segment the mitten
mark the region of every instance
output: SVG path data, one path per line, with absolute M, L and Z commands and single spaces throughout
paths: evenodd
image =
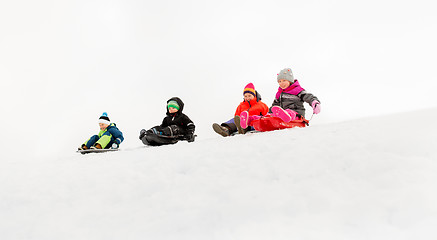
M 195 135 L 193 133 L 189 133 L 184 137 L 186 138 L 188 142 L 194 142 L 195 138 Z
M 319 102 L 316 100 L 314 100 L 311 105 L 313 109 L 313 113 L 316 114 L 320 113 L 321 109 L 320 102 Z
M 175 125 L 170 125 L 170 126 L 163 128 L 162 132 L 163 132 L 164 135 L 169 136 L 178 136 L 179 134 L 179 127 Z

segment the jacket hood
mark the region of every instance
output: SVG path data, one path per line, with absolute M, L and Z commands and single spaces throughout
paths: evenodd
M 254 91 L 256 92 L 256 96 L 255 96 L 257 100 L 257 101 L 261 101 L 262 100 L 261 95 L 258 91 Z
M 171 101 L 176 101 L 178 104 L 180 108 L 177 113 L 182 113 L 184 107 L 184 103 L 183 102 L 180 98 L 176 97 L 174 97 L 170 98 L 168 101 L 167 99 L 167 104 Z M 168 115 L 170 114 L 168 110 L 167 105 L 166 106 L 166 111 Z

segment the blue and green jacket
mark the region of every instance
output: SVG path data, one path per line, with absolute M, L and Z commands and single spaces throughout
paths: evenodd
M 92 146 L 97 143 L 98 143 L 104 148 L 110 147 L 114 142 L 118 145 L 122 142 L 123 142 L 124 138 L 122 132 L 117 128 L 115 123 L 111 123 L 105 130 L 101 130 L 98 135 L 96 135 L 92 136 L 89 140 L 84 143 L 88 147 Z

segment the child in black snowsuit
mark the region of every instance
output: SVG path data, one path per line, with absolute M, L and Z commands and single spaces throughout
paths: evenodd
M 169 139 L 174 140 L 167 143 L 174 143 L 178 140 L 186 140 L 189 142 L 193 142 L 195 138 L 194 132 L 195 130 L 195 125 L 188 116 L 183 113 L 184 104 L 181 99 L 177 97 L 173 97 L 167 101 L 167 109 L 166 116 L 163 120 L 161 125 L 152 128 L 148 130 L 141 129 L 139 138 L 147 145 L 151 145 L 151 143 L 146 136 L 155 135 L 163 136 Z

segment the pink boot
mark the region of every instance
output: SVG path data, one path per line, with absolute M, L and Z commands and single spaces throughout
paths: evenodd
M 295 113 L 294 116 L 290 116 L 289 112 L 285 110 L 278 106 L 274 106 L 271 108 L 272 114 L 272 116 L 277 117 L 279 117 L 282 121 L 286 122 L 290 122 L 291 120 L 295 118 Z
M 285 111 L 291 116 L 291 121 L 296 120 L 297 116 L 297 112 L 294 111 L 290 109 L 286 109 Z
M 240 115 L 240 124 L 241 128 L 246 129 L 248 127 L 249 115 L 248 111 L 243 111 Z

